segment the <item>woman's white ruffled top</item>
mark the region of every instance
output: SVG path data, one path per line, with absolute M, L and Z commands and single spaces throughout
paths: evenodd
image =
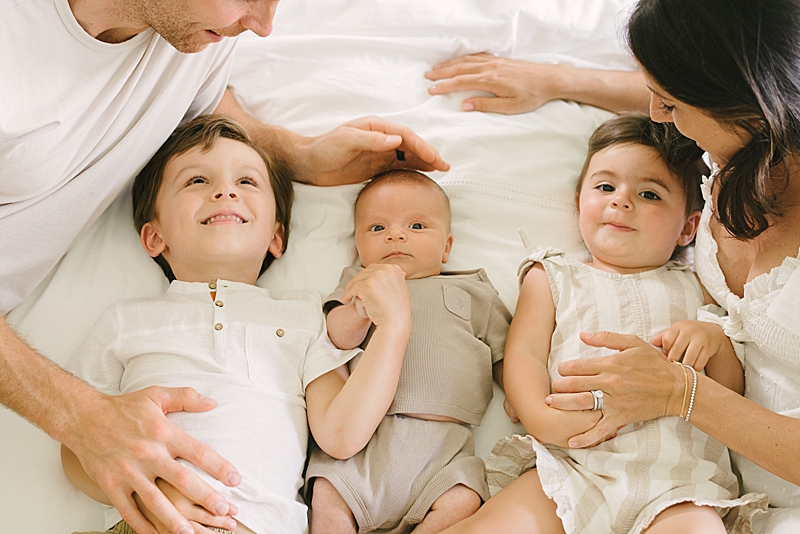
M 742 343 L 746 381 L 746 397 L 772 411 L 800 419 L 800 268 L 800 255 L 786 258 L 781 264 L 745 283 L 743 296 L 739 297 L 730 290 L 717 260 L 718 247 L 712 236 L 709 224 L 714 211 L 710 188 L 719 170 L 714 166 L 712 176 L 703 179 L 702 190 L 706 202 L 698 230 L 695 254 L 696 270 L 703 284 L 715 300 L 727 311 L 728 315 L 723 321 L 723 329 L 733 340 Z M 733 463 L 741 473 L 745 492 L 762 492 L 770 495 L 772 505 L 782 507 L 800 507 L 800 487 L 787 482 L 757 466 L 748 460 L 732 452 Z

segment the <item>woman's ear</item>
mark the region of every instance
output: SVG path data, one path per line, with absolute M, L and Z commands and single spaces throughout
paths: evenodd
M 695 211 L 689 215 L 676 244 L 680 246 L 688 246 L 692 241 L 698 228 L 701 217 L 701 211 Z
M 148 222 L 143 225 L 140 234 L 140 238 L 142 246 L 151 257 L 155 258 L 162 254 L 162 253 L 167 247 L 166 243 L 161 236 L 156 225 L 152 222 Z

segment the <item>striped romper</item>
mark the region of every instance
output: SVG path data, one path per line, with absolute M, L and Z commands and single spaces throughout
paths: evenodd
M 723 517 L 733 508 L 740 508 L 737 523 L 745 533 L 749 530 L 749 518 L 763 503 L 764 495 L 751 494 L 738 500 L 738 482 L 731 470 L 728 452 L 723 445 L 678 417 L 664 417 L 650 421 L 630 424 L 620 429 L 616 437 L 590 448 L 572 449 L 540 444 L 531 436 L 515 436 L 499 440 L 486 462 L 491 493 L 495 493 L 526 471 L 536 466 L 545 493 L 555 502 L 566 533 L 640 533 L 667 507 L 683 502 L 714 506 Z M 570 359 L 603 357 L 617 351 L 585 345 L 579 339 L 579 332 L 610 331 L 636 335 L 647 341 L 679 320 L 695 320 L 697 310 L 704 302 L 702 290 L 690 266 L 672 261 L 659 268 L 635 274 L 618 274 L 601 271 L 555 250 L 536 247 L 520 267 L 520 283 L 529 269 L 538 262 L 544 266 L 550 285 L 556 310 L 556 325 L 552 336 L 548 368 L 551 381 L 559 376 L 557 369 L 559 363 Z

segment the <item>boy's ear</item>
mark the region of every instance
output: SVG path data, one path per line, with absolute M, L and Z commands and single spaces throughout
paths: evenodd
M 452 233 L 449 233 L 447 239 L 445 246 L 444 253 L 442 259 L 442 263 L 447 263 L 448 257 L 452 247 L 453 241 L 453 237 Z
M 151 257 L 156 258 L 167 248 L 166 242 L 162 238 L 155 225 L 151 222 L 147 222 L 143 226 L 140 233 L 140 238 L 142 246 Z
M 690 214 L 684 226 L 678 239 L 677 245 L 682 246 L 689 245 L 694 237 L 700 222 L 701 216 L 701 211 L 695 211 Z
M 276 227 L 272 239 L 268 248 L 268 252 L 272 253 L 273 257 L 277 258 L 281 257 L 284 251 L 284 237 L 285 233 L 284 226 L 280 223 L 276 221 Z

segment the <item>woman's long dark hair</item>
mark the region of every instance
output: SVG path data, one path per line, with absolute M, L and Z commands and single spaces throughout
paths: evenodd
M 800 155 L 800 0 L 641 0 L 635 8 L 628 25 L 628 45 L 643 69 L 674 98 L 703 111 L 721 123 L 742 128 L 753 136 L 750 142 L 735 154 L 719 174 L 720 187 L 717 198 L 717 217 L 731 234 L 740 239 L 752 239 L 769 227 L 769 216 L 780 216 L 785 208 L 775 195 L 788 185 L 789 169 L 785 164 L 787 156 Z

